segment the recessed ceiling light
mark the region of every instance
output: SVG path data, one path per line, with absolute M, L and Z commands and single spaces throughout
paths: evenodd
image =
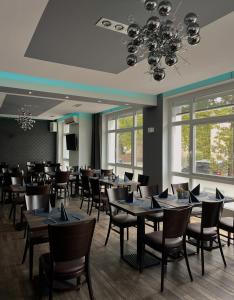
M 130 104 L 127 103 L 124 105 L 128 106 Z
M 96 102 L 100 103 L 103 101 L 99 100 Z
M 115 27 L 116 30 L 121 31 L 124 29 L 124 26 L 120 24 L 116 24 Z
M 67 99 L 69 99 L 69 96 L 64 97 Z
M 28 94 L 32 94 L 32 91 L 29 91 Z
M 108 20 L 103 20 L 102 23 L 103 26 L 107 27 L 111 26 L 111 22 Z

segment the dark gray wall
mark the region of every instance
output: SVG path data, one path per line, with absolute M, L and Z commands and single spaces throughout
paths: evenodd
M 49 133 L 49 122 L 36 120 L 36 122 L 33 129 L 29 131 L 23 131 L 18 125 L 15 119 L 7 118 L 0 118 L 0 162 L 4 161 L 13 166 L 19 164 L 23 166 L 28 161 L 38 161 L 38 162 L 46 160 L 51 161 L 56 161 L 56 133 Z
M 143 139 L 143 173 L 150 176 L 150 184 L 159 184 L 159 189 L 161 192 L 163 181 L 163 169 L 162 171 L 163 165 L 162 161 L 163 143 L 163 96 L 159 95 L 157 99 L 157 107 L 151 107 L 143 109 L 143 132 L 144 130 Z M 154 127 L 154 133 L 148 133 L 148 127 Z

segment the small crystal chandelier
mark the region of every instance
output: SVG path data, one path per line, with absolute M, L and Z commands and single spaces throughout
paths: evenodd
M 176 26 L 174 17 L 178 9 L 178 7 L 172 19 L 167 18 L 172 11 L 172 5 L 170 1 L 162 1 L 158 4 L 156 0 L 145 0 L 144 3 L 145 9 L 151 13 L 151 15 L 143 27 L 132 21 L 128 28 L 128 35 L 131 39 L 126 46 L 129 54 L 126 61 L 129 66 L 133 66 L 137 63 L 138 57 L 143 57 L 147 54 L 148 63 L 150 68 L 149 72 L 157 82 L 165 79 L 165 69 L 162 65 L 164 57 L 164 63 L 168 66 L 173 66 L 178 62 L 179 50 L 181 50 L 183 46 L 183 39 L 186 38 L 189 45 L 197 45 L 200 41 L 200 28 L 197 22 L 198 18 L 196 14 L 191 12 L 186 15 L 184 19 L 184 23 L 186 27 L 185 31 L 182 23 L 180 23 Z M 158 16 L 154 13 L 157 8 Z
M 25 104 L 24 106 L 19 109 L 19 115 L 17 119 L 16 120 L 18 123 L 21 129 L 25 130 L 23 131 L 31 130 L 33 127 L 35 123 L 35 121 L 36 120 L 32 119 L 32 115 L 30 111 L 29 110 Z

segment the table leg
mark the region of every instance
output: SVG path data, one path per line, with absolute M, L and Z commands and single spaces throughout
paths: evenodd
M 144 252 L 144 243 L 145 225 L 145 220 L 144 216 L 138 216 L 137 219 L 137 260 L 139 268 L 139 270 L 141 273 L 143 268 L 143 264 L 144 256 L 143 258 Z

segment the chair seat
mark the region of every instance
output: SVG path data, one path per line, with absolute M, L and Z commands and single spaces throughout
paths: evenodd
M 232 217 L 222 217 L 220 221 L 220 228 L 226 231 L 230 232 L 234 232 L 234 218 Z
M 133 216 L 126 214 L 120 214 L 113 216 L 112 219 L 113 224 L 120 227 L 128 227 L 137 225 L 137 218 Z
M 163 212 L 160 212 L 152 214 L 146 216 L 147 220 L 154 222 L 162 222 L 163 220 Z
M 55 278 L 66 277 L 68 278 L 77 277 L 82 274 L 85 270 L 85 257 L 81 257 L 83 258 L 73 260 L 60 262 L 56 262 L 54 265 L 54 274 Z M 47 253 L 40 256 L 40 264 L 43 264 L 43 266 L 47 273 L 49 273 L 51 264 L 50 259 L 50 255 L 51 254 Z
M 155 231 L 151 233 L 145 235 L 145 243 L 157 249 L 157 248 L 161 248 L 162 244 L 163 236 L 163 232 L 161 231 Z M 165 239 L 165 247 L 169 249 L 172 248 L 178 248 L 182 246 L 182 241 L 183 241 L 182 237 L 180 238 L 175 238 Z
M 188 223 L 187 234 L 188 236 L 193 237 L 196 239 L 201 239 L 201 223 L 190 223 L 189 225 Z M 211 227 L 209 228 L 204 228 L 203 233 L 203 240 L 209 240 L 213 238 L 217 235 L 217 232 L 216 227 Z

